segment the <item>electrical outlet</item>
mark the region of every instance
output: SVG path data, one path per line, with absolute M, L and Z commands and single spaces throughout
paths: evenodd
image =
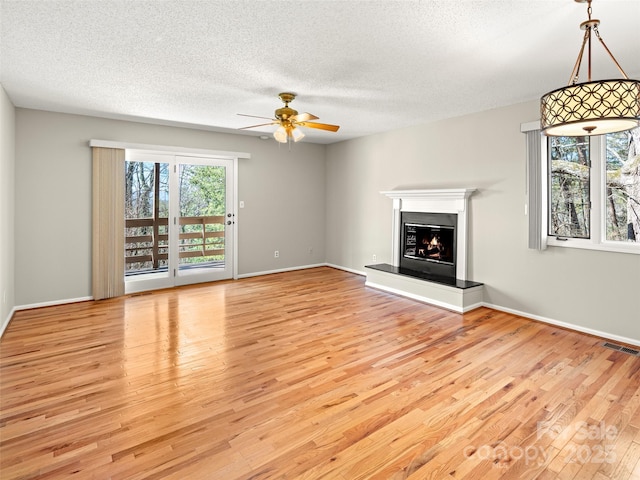
M 372 259 L 372 261 L 375 261 L 373 262 L 377 261 L 377 255 L 375 254 L 373 254 Z
M 279 258 L 279 251 L 277 250 L 275 251 L 274 252 L 274 258 Z

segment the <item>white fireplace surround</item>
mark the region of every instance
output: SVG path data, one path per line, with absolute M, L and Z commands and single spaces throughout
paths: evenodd
M 392 255 L 392 265 L 398 268 L 400 259 L 401 217 L 401 212 L 440 213 L 446 213 L 457 214 L 456 237 L 457 235 L 456 278 L 462 280 L 467 280 L 467 263 L 468 243 L 467 239 L 468 221 L 468 199 L 477 189 L 465 188 L 457 189 L 427 189 L 383 191 L 382 193 L 393 200 Z

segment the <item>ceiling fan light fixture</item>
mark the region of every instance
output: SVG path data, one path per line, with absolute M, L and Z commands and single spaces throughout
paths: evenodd
M 571 75 L 569 85 L 552 91 L 542 96 L 540 109 L 542 133 L 549 136 L 572 136 L 597 135 L 628 130 L 640 126 L 640 81 L 628 78 L 602 39 L 598 30 L 599 20 L 591 18 L 591 0 L 574 0 L 579 3 L 588 3 L 588 20 L 581 23 L 580 28 L 586 31 L 578 57 Z M 591 81 L 591 35 L 593 31 L 624 78 L 620 79 Z M 588 46 L 588 82 L 577 83 L 585 46 Z
M 280 143 L 287 143 L 288 139 L 288 134 L 285 128 L 281 125 L 276 129 L 277 130 L 273 133 L 274 139 Z
M 303 127 L 333 132 L 337 132 L 340 127 L 335 125 L 320 123 L 310 120 L 317 120 L 319 117 L 307 112 L 300 114 L 295 110 L 289 107 L 289 103 L 295 99 L 296 95 L 294 93 L 284 92 L 278 95 L 285 105 L 285 106 L 275 110 L 275 118 L 271 118 L 259 116 L 243 114 L 238 115 L 269 120 L 269 123 L 265 123 L 241 128 L 243 130 L 274 125 L 279 125 L 272 136 L 280 143 L 288 143 L 292 140 L 297 142 L 303 139 L 305 135 L 299 127 Z
M 293 138 L 294 142 L 298 142 L 300 140 L 305 137 L 305 135 L 299 128 L 295 128 L 295 126 L 291 131 L 291 137 Z

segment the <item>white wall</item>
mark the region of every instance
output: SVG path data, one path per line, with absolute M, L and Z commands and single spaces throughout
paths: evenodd
M 15 302 L 14 277 L 14 256 L 15 252 L 14 233 L 14 192 L 15 146 L 15 108 L 0 84 L 0 335 L 4 330 L 12 313 Z
M 245 209 L 238 210 L 239 274 L 243 275 L 322 263 L 325 257 L 324 240 L 324 183 L 325 169 L 324 146 L 301 142 L 288 148 L 272 140 L 264 141 L 255 136 L 239 135 L 64 114 L 17 108 L 16 113 L 15 223 L 16 237 L 15 258 L 16 306 L 34 305 L 88 298 L 91 294 L 91 154 L 88 142 L 92 139 L 219 150 L 249 152 L 252 158 L 239 160 L 239 199 L 245 201 Z M 280 258 L 274 260 L 273 251 L 280 250 Z
M 525 137 L 520 131 L 520 124 L 538 119 L 538 102 L 531 102 L 425 125 L 404 129 L 327 146 L 327 262 L 358 271 L 365 271 L 364 265 L 372 263 L 372 255 L 376 253 L 378 262 L 391 263 L 391 200 L 378 192 L 386 190 L 418 188 L 479 188 L 470 200 L 470 240 L 469 279 L 485 283 L 485 301 L 500 308 L 547 320 L 567 323 L 585 331 L 605 332 L 610 336 L 640 344 L 640 255 L 558 248 L 550 248 L 544 253 L 527 249 L 527 226 L 524 212 L 525 196 Z

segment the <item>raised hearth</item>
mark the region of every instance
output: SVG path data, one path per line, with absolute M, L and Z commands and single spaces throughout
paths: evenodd
M 471 281 L 435 276 L 386 264 L 367 265 L 367 279 L 365 285 L 458 312 L 463 313 L 482 306 L 483 298 L 483 284 Z

